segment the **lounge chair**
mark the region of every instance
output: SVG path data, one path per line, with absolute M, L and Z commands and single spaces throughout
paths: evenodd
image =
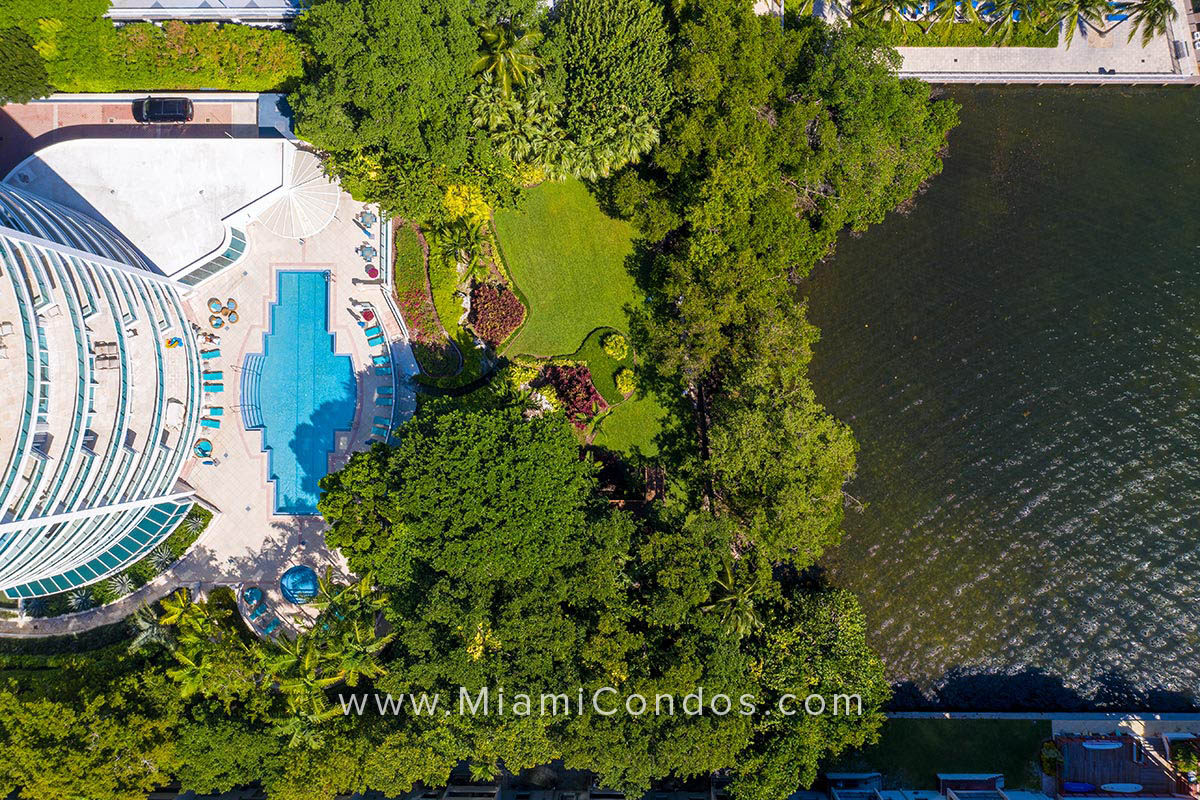
M 8 336 L 14 334 L 14 327 L 12 321 L 0 322 L 0 336 Z
M 389 431 L 386 427 L 375 425 L 372 429 L 372 433 L 385 439 L 389 436 Z
M 272 618 L 263 629 L 263 635 L 269 635 L 279 628 L 281 624 L 277 618 Z
M 375 337 L 368 339 L 368 344 L 373 347 L 382 345 L 384 342 L 384 336 L 380 335 Z
M 203 351 L 200 354 L 203 359 L 209 359 L 216 358 L 220 356 L 220 350 L 218 349 Z
M 376 405 L 381 406 L 388 407 L 392 406 L 393 402 L 393 397 L 378 397 L 377 395 L 375 402 Z
M 202 376 L 206 381 L 215 380 L 219 380 L 223 379 L 223 371 L 205 371 Z
M 375 367 L 375 374 L 378 376 L 392 376 L 392 371 L 390 367 Z
M 388 396 L 393 396 L 393 390 L 391 386 L 382 386 L 377 389 L 377 393 L 381 395 Z
M 373 363 L 377 366 L 386 366 L 390 363 L 389 359 L 387 355 L 377 355 L 373 357 Z
M 390 418 L 381 416 L 374 416 L 374 423 L 386 427 L 390 428 L 391 422 Z
M 364 332 L 367 337 L 373 337 L 380 334 L 382 332 L 379 325 L 374 325 L 366 328 Z
M 217 419 L 201 418 L 200 423 L 203 427 L 212 428 L 220 428 L 221 421 Z
M 222 383 L 204 383 L 203 387 L 205 392 L 216 393 L 224 392 L 223 391 L 224 388 Z
M 223 407 L 208 407 L 207 410 L 207 416 L 212 417 L 219 417 L 223 416 L 224 411 Z
M 249 621 L 255 621 L 259 617 L 266 612 L 266 604 L 260 604 L 248 613 Z

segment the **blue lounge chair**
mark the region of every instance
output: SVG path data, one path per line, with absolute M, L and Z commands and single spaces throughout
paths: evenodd
M 204 380 L 219 380 L 223 379 L 223 371 L 204 371 L 203 376 Z
M 208 392 L 217 393 L 223 392 L 223 384 L 219 383 L 204 383 L 204 391 Z
M 375 425 L 372 429 L 372 434 L 379 436 L 385 440 L 389 434 L 388 428 L 381 426 Z
M 218 419 L 201 418 L 200 423 L 203 427 L 210 428 L 220 428 L 221 423 Z
M 252 586 L 243 590 L 242 595 L 244 601 L 251 607 L 257 606 L 263 600 L 263 595 L 262 590 L 257 587 Z
M 378 376 L 390 376 L 392 372 L 391 368 L 387 367 L 375 367 L 375 374 Z
M 223 407 L 207 407 L 207 416 L 212 417 L 219 417 L 223 416 L 224 411 Z
M 390 418 L 386 417 L 378 416 L 374 416 L 374 422 L 379 425 L 386 427 L 390 427 L 391 422 Z
M 210 350 L 206 351 L 202 351 L 200 356 L 204 359 L 209 359 L 216 358 L 220 356 L 220 350 Z
M 251 610 L 248 616 L 250 621 L 255 621 L 259 617 L 266 612 L 266 604 L 261 604 Z
M 390 362 L 389 357 L 385 354 L 381 355 L 377 355 L 373 356 L 373 363 L 377 366 L 387 366 Z
M 384 341 L 384 337 L 381 335 L 368 339 L 368 343 L 371 347 L 382 345 Z
M 393 402 L 393 398 L 389 397 L 376 397 L 375 404 L 379 406 L 392 406 Z
M 377 393 L 381 395 L 390 396 L 393 394 L 393 390 L 391 386 L 386 385 L 378 388 Z
M 375 326 L 367 327 L 364 331 L 365 335 L 369 338 L 379 335 L 382 332 L 380 326 L 374 325 Z
M 281 624 L 277 618 L 272 618 L 263 629 L 264 635 L 269 635 L 279 628 Z

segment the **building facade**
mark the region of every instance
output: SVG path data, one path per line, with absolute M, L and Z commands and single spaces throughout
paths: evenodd
M 5 399 L 0 409 L 0 589 L 11 598 L 32 598 L 88 584 L 114 574 L 146 554 L 168 536 L 191 506 L 191 490 L 178 479 L 196 437 L 201 410 L 200 360 L 195 335 L 185 314 L 177 284 L 161 274 L 129 241 L 100 221 L 19 188 L 0 184 L 0 398 Z

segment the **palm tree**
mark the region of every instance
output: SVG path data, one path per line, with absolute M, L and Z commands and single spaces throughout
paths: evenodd
M 283 636 L 278 643 L 278 652 L 269 664 L 269 670 L 278 682 L 280 690 L 288 699 L 289 704 L 296 710 L 304 709 L 320 715 L 327 709 L 329 703 L 323 691 L 342 681 L 346 675 L 336 663 L 338 653 L 318 648 L 311 637 L 301 636 L 292 641 Z
M 1177 8 L 1173 0 L 1138 0 L 1131 9 L 1130 20 L 1131 27 L 1127 41 L 1131 41 L 1140 28 L 1142 46 L 1146 47 L 1156 37 L 1165 36 L 1169 28 L 1178 15 Z
M 161 624 L 170 626 L 180 624 L 186 617 L 192 605 L 187 588 L 179 588 L 171 595 L 161 601 L 163 613 L 159 620 Z
M 311 713 L 293 710 L 292 716 L 272 719 L 275 734 L 289 739 L 289 747 L 305 746 L 312 750 L 322 747 L 324 736 L 320 728 L 320 724 L 343 713 L 339 707 L 333 707 L 317 713 Z
M 181 696 L 186 699 L 197 693 L 203 694 L 205 689 L 213 682 L 214 668 L 204 653 L 188 654 L 176 649 L 175 655 L 178 665 L 167 670 L 168 676 L 178 683 Z
M 74 611 L 82 611 L 91 608 L 94 604 L 94 599 L 90 589 L 86 587 L 82 587 L 71 591 L 68 595 L 68 605 Z
M 183 531 L 193 537 L 202 531 L 206 524 L 202 517 L 193 510 L 186 515 L 180 526 Z
M 381 637 L 376 637 L 373 624 L 362 624 L 356 620 L 351 624 L 351 630 L 343 637 L 340 648 L 336 651 L 337 671 L 342 674 L 347 685 L 351 687 L 357 686 L 360 677 L 375 678 L 385 674 L 387 670 L 379 663 L 378 654 L 395 638 L 396 633 L 389 633 Z
M 532 52 L 542 38 L 540 33 L 531 31 L 518 37 L 507 23 L 497 23 L 490 25 L 479 23 L 477 27 L 482 43 L 479 57 L 472 65 L 471 70 L 473 74 L 493 75 L 504 96 L 510 96 L 513 85 L 524 85 L 527 76 L 541 69 L 543 61 Z
M 885 24 L 891 25 L 908 23 L 909 21 L 904 14 L 905 10 L 913 6 L 914 0 L 864 0 L 856 5 L 851 14 L 852 21 L 860 21 L 872 27 L 881 27 Z
M 1053 6 L 1053 16 L 1057 18 L 1055 25 L 1061 24 L 1065 26 L 1066 44 L 1069 49 L 1076 31 L 1089 27 L 1099 32 L 1102 28 L 1105 16 L 1110 10 L 1109 0 L 1060 0 Z
M 135 633 L 134 637 L 129 646 L 128 651 L 132 653 L 155 646 L 159 646 L 171 651 L 175 650 L 175 639 L 171 628 L 160 623 L 153 611 L 144 603 L 130 618 L 130 625 Z
M 135 587 L 132 578 L 126 573 L 120 573 L 108 579 L 108 584 L 109 588 L 115 596 L 120 597 L 129 594 L 134 591 Z
M 151 554 L 150 560 L 156 571 L 160 573 L 169 568 L 175 561 L 175 555 L 166 544 L 158 546 Z
M 732 562 L 727 559 L 724 563 L 722 573 L 716 580 L 716 588 L 710 603 L 702 607 L 704 611 L 718 613 L 726 630 L 740 638 L 763 626 L 754 604 L 754 597 L 758 590 L 758 581 L 757 576 L 751 581 L 736 581 Z

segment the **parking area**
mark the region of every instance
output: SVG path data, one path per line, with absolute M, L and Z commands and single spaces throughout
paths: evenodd
M 141 125 L 133 117 L 133 101 L 146 97 L 146 92 L 110 95 L 56 95 L 24 105 L 11 104 L 0 107 L 0 179 L 29 155 L 51 143 L 78 138 L 208 138 L 228 135 L 235 138 L 259 137 L 259 95 L 251 93 L 226 93 L 211 95 L 190 94 L 196 111 L 193 121 L 185 124 Z

